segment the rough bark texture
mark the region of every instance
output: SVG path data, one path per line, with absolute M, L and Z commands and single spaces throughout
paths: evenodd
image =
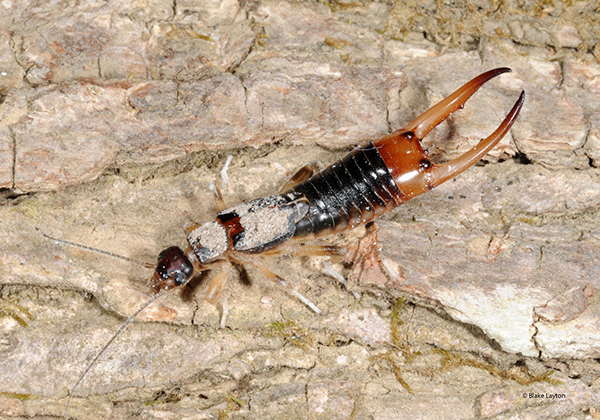
M 480 72 L 504 65 L 514 70 L 490 82 L 459 111 L 427 137 L 425 144 L 434 160 L 452 160 L 495 129 L 523 89 L 528 93 L 524 109 L 509 135 L 474 169 L 405 205 L 368 229 L 360 228 L 328 239 L 349 248 L 348 263 L 332 267 L 349 279 L 345 287 L 326 274 L 318 258 L 278 258 L 266 262 L 325 312 L 318 316 L 251 268 L 232 275 L 217 308 L 203 301 L 210 273 L 150 307 L 121 335 L 77 390 L 70 415 L 76 419 L 291 418 L 349 419 L 596 418 L 600 403 L 600 287 L 598 206 L 600 202 L 600 11 L 594 2 L 525 1 L 389 2 L 162 1 L 5 1 L 0 3 L 0 272 L 0 419 L 61 417 L 68 392 L 86 366 L 123 321 L 149 298 L 149 269 L 46 240 L 40 232 L 150 262 L 168 245 L 185 246 L 184 223 L 210 221 L 217 211 L 209 189 L 210 181 L 219 180 L 228 205 L 273 193 L 301 166 L 310 162 L 321 168 L 354 146 L 396 130 Z M 228 155 L 234 156 L 226 183 L 219 173 Z M 218 328 L 224 311 L 226 328 Z

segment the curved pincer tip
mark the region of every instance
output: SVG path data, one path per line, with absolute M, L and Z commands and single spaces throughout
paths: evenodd
M 525 98 L 525 92 L 522 91 L 519 98 L 509 113 L 497 129 L 489 136 L 481 141 L 474 147 L 456 159 L 443 165 L 434 165 L 430 174 L 430 185 L 432 188 L 439 185 L 464 171 L 481 159 L 503 138 L 510 129 L 515 121 L 523 105 Z
M 450 114 L 463 107 L 464 103 L 484 84 L 491 79 L 501 74 L 513 71 L 509 68 L 503 67 L 488 71 L 480 75 L 468 82 L 449 96 L 422 114 L 402 129 L 405 131 L 409 131 L 415 134 L 418 139 L 422 139 L 435 127 L 448 117 Z

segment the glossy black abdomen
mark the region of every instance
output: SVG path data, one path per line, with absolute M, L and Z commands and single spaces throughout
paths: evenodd
M 300 237 L 312 234 L 319 235 L 354 227 L 367 222 L 400 204 L 402 195 L 374 144 L 370 143 L 364 147 L 356 148 L 349 154 L 320 173 L 293 187 L 291 191 L 303 194 L 309 202 L 310 207 L 307 215 L 297 223 L 294 236 Z

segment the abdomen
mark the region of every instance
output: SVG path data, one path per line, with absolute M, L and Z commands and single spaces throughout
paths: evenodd
M 401 192 L 397 187 L 389 171 L 374 144 L 370 143 L 364 147 L 356 148 L 349 154 L 320 173 L 294 187 L 290 190 L 303 194 L 309 202 L 310 207 L 307 215 L 297 223 L 294 236 L 299 237 L 310 235 L 322 235 L 334 232 L 339 232 L 368 222 L 374 218 L 396 207 L 405 201 Z

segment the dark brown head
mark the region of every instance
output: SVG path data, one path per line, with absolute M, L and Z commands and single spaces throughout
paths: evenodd
M 193 276 L 194 269 L 193 265 L 182 249 L 174 246 L 163 250 L 158 257 L 158 262 L 154 273 L 150 281 L 150 286 L 155 295 L 163 291 L 170 290 L 183 285 Z

